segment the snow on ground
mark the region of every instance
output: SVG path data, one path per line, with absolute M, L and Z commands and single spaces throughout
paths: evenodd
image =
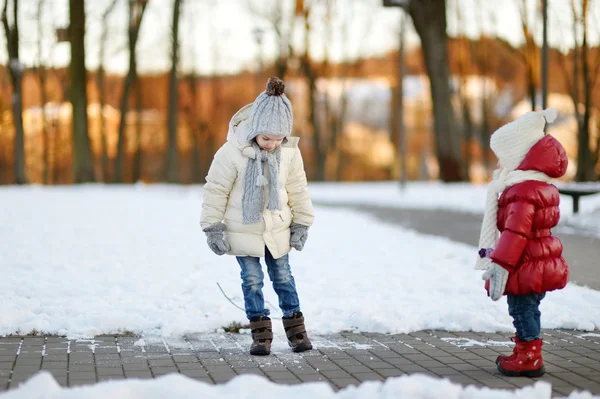
M 311 196 L 316 201 L 331 203 L 358 204 L 394 207 L 412 209 L 442 209 L 473 213 L 483 213 L 485 206 L 486 186 L 463 183 L 446 184 L 439 182 L 409 182 L 403 190 L 398 182 L 388 181 L 382 182 L 332 183 L 311 183 L 309 187 Z
M 440 182 L 409 182 L 405 189 L 401 189 L 399 182 L 362 182 L 360 183 L 311 183 L 310 190 L 313 200 L 330 203 L 357 204 L 403 208 L 410 209 L 437 209 L 480 214 L 484 212 L 487 185 L 479 185 L 464 183 L 455 183 L 447 184 Z M 580 213 L 574 216 L 572 208 L 572 200 L 570 196 L 561 195 L 561 225 L 583 228 L 600 236 L 600 194 L 580 197 Z
M 0 188 L 0 204 L 5 211 L 0 214 L 0 334 L 27 333 L 33 330 L 77 338 L 128 330 L 145 336 L 175 337 L 190 333 L 214 331 L 235 321 L 246 322 L 244 313 L 229 303 L 219 290 L 218 282 L 235 303 L 242 305 L 238 262 L 231 256 L 219 257 L 210 252 L 198 224 L 201 201 L 201 188 L 197 186 L 112 186 L 90 185 L 75 187 L 45 187 L 33 186 Z M 492 302 L 485 294 L 479 272 L 472 269 L 477 249 L 442 238 L 428 236 L 379 222 L 369 216 L 347 210 L 316 207 L 317 218 L 304 251 L 291 253 L 291 262 L 308 328 L 314 333 L 326 333 L 352 329 L 364 331 L 397 333 L 429 329 L 492 331 L 513 331 L 505 301 Z M 564 290 L 549 294 L 541 304 L 543 328 L 600 328 L 600 292 L 569 284 Z M 264 290 L 267 302 L 277 305 L 277 299 L 267 278 Z M 279 309 L 272 309 L 275 317 L 280 315 Z
M 349 387 L 336 392 L 327 384 L 323 382 L 305 384 L 293 386 L 275 384 L 262 377 L 250 375 L 239 376 L 224 385 L 211 385 L 193 380 L 178 374 L 172 374 L 152 380 L 134 380 L 101 382 L 97 384 L 72 388 L 61 388 L 49 373 L 44 372 L 37 375 L 19 388 L 0 395 L 1 399 L 104 399 L 109 397 L 113 399 L 148 399 L 205 397 L 210 398 L 233 399 L 255 398 L 260 391 L 260 398 L 287 398 L 344 399 L 367 398 L 371 399 L 384 398 L 408 398 L 430 399 L 442 397 L 448 399 L 548 399 L 552 398 L 551 385 L 546 382 L 538 382 L 533 385 L 512 391 L 486 388 L 477 388 L 473 386 L 463 387 L 453 383 L 446 379 L 437 379 L 418 374 L 390 378 L 383 382 L 365 382 L 357 387 Z M 599 399 L 586 392 L 575 392 L 570 395 L 568 399 Z

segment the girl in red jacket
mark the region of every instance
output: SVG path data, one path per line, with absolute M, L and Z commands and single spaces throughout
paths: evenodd
M 555 121 L 557 111 L 551 108 L 537 112 L 530 112 L 499 129 L 492 135 L 490 145 L 499 160 L 499 168 L 494 173 L 494 177 L 488 188 L 486 207 L 479 242 L 480 249 L 476 269 L 486 270 L 483 275 L 489 295 L 495 302 L 506 293 L 508 301 L 508 308 L 516 330 L 515 345 L 512 355 L 498 357 L 496 363 L 501 374 L 512 376 L 538 377 L 544 374 L 539 305 L 546 292 L 563 288 L 569 279 L 568 265 L 562 256 L 562 242 L 552 235 L 550 230 L 559 223 L 559 191 L 550 181 L 565 174 L 568 162 L 564 148 L 555 138 L 545 134 L 546 124 Z

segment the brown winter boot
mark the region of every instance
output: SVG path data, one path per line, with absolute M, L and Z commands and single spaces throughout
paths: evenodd
M 520 342 L 517 336 L 516 335 L 513 337 L 511 337 L 511 341 L 515 343 L 515 345 L 513 348 L 513 352 L 511 355 L 507 356 L 498 356 L 496 360 L 496 364 L 497 366 L 500 362 L 507 361 L 511 360 L 515 358 L 517 354 L 516 344 Z
M 250 355 L 264 356 L 270 354 L 271 345 L 273 338 L 271 318 L 264 316 L 260 316 L 250 320 L 250 328 L 253 340 L 250 350 Z
M 542 340 L 538 339 L 530 342 L 522 341 L 516 342 L 516 354 L 512 359 L 508 357 L 510 359 L 498 362 L 498 370 L 503 374 L 507 376 L 521 376 L 533 378 L 540 377 L 545 373 L 545 369 L 542 356 Z
M 307 335 L 304 323 L 304 318 L 302 312 L 297 312 L 291 317 L 283 317 L 282 319 L 284 328 L 288 339 L 288 343 L 292 350 L 297 353 L 313 349 L 313 347 Z

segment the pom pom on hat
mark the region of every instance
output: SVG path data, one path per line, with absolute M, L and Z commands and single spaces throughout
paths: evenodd
M 556 120 L 557 116 L 557 110 L 554 108 L 548 108 L 543 111 L 541 111 L 547 123 L 552 123 Z
M 276 77 L 270 77 L 267 83 L 266 90 L 266 94 L 269 96 L 279 96 L 283 94 L 285 87 L 285 86 L 284 82 L 280 79 Z

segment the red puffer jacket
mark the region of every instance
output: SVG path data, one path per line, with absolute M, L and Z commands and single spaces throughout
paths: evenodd
M 558 238 L 551 235 L 551 229 L 558 224 L 560 216 L 559 206 L 560 198 L 558 190 L 554 185 L 538 181 L 527 181 L 508 187 L 499 198 L 497 226 L 501 234 L 496 247 L 490 256 L 493 262 L 502 266 L 510 272 L 504 294 L 523 295 L 531 293 L 541 294 L 545 292 L 563 288 L 569 280 L 569 268 L 562 254 L 562 243 Z M 518 170 L 534 170 L 542 172 L 553 178 L 562 177 L 566 171 L 568 161 L 565 150 L 559 142 L 551 136 L 547 135 L 533 146 L 520 165 Z M 485 288 L 489 288 L 489 280 Z

